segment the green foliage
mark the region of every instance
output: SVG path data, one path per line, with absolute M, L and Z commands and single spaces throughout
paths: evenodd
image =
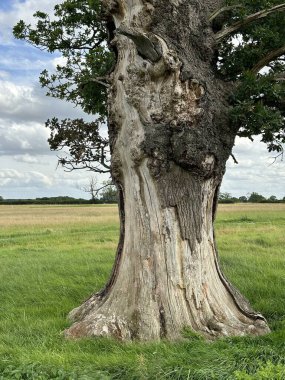
M 285 31 L 283 26 L 284 22 L 284 12 L 275 12 L 266 17 L 255 21 L 249 24 L 244 27 L 240 27 L 237 31 L 227 36 L 220 45 L 220 56 L 219 60 L 220 66 L 220 72 L 226 77 L 230 79 L 236 80 L 238 76 L 253 68 L 255 64 L 270 52 L 284 46 L 285 36 Z M 283 3 L 283 1 L 277 0 L 260 0 L 256 1 L 246 0 L 226 0 L 225 5 L 234 6 L 224 22 L 223 27 L 227 27 L 239 21 L 245 20 L 247 16 L 254 14 L 261 11 Z M 285 69 L 281 61 L 280 66 L 277 64 L 279 59 L 270 63 L 282 70 Z
M 90 203 L 90 201 L 85 199 L 79 198 L 75 198 L 68 196 L 58 196 L 54 197 L 46 197 L 31 199 L 4 199 L 1 203 L 4 205 L 37 205 L 41 204 L 44 205 L 48 205 L 55 204 L 53 205 L 66 204 L 70 205 L 73 204 L 86 204 Z
M 285 14 L 284 10 L 274 12 L 267 16 L 242 26 L 222 40 L 219 47 L 218 70 L 223 78 L 237 82 L 236 90 L 232 96 L 232 102 L 233 108 L 231 113 L 233 126 L 238 132 L 239 136 L 251 138 L 255 135 L 262 135 L 262 141 L 267 144 L 269 151 L 283 152 L 282 145 L 285 141 L 285 125 L 284 121 L 285 111 L 285 84 L 284 79 L 278 80 L 284 76 L 284 72 Z M 248 16 L 284 3 L 279 0 L 260 0 L 256 1 L 246 0 L 227 0 L 225 5 L 232 6 L 226 17 L 217 28 L 226 28 L 238 22 L 244 21 Z
M 75 119 L 73 120 L 67 119 L 59 121 L 56 117 L 46 121 L 46 127 L 50 129 L 51 133 L 48 140 L 51 150 L 59 151 L 65 148 L 68 148 L 69 155 L 60 158 L 59 163 L 70 171 L 76 168 L 82 168 L 87 169 L 101 173 L 109 172 L 108 143 L 108 139 L 104 138 L 100 136 L 100 127 L 103 120 L 100 118 L 93 122 L 87 123 L 82 120 L 84 119 Z M 97 166 L 94 166 L 94 162 L 96 162 Z
M 37 21 L 35 28 L 21 20 L 15 27 L 13 31 L 16 38 L 25 40 L 34 46 L 52 53 L 60 53 L 64 62 L 57 65 L 55 72 L 50 73 L 45 69 L 40 76 L 40 82 L 42 86 L 48 89 L 47 95 L 74 103 L 77 106 L 81 106 L 86 113 L 99 116 L 98 122 L 86 123 L 82 120 L 64 120 L 60 121 L 56 119 L 48 120 L 46 126 L 51 128 L 52 133 L 48 141 L 52 150 L 60 150 L 64 147 L 69 148 L 69 157 L 60 157 L 59 162 L 68 170 L 84 168 L 98 172 L 110 171 L 105 165 L 108 141 L 100 136 L 98 126 L 105 121 L 107 110 L 106 100 L 107 96 L 107 77 L 114 63 L 114 53 L 109 50 L 107 42 L 108 36 L 106 25 L 99 0 L 66 0 L 54 7 L 54 14 L 52 18 L 47 14 L 39 11 L 33 15 Z M 93 149 L 90 144 L 95 144 Z
M 282 152 L 282 143 L 285 143 L 285 126 L 284 122 L 285 110 L 285 87 L 283 82 L 276 81 L 272 73 L 257 76 L 247 71 L 241 76 L 239 84 L 232 98 L 234 107 L 231 112 L 232 122 L 235 128 L 239 130 L 238 135 L 242 137 L 246 137 L 251 138 L 252 136 L 261 134 L 263 142 L 268 144 L 269 151 L 273 151 Z
M 249 374 L 245 371 L 236 371 L 235 374 L 235 379 L 238 380 L 283 380 L 285 377 L 285 365 L 283 364 L 274 364 L 270 361 L 269 360 L 266 364 L 260 363 L 258 364 L 260 365 L 258 371 L 253 374 Z
M 254 192 L 249 196 L 248 201 L 248 202 L 257 203 L 262 202 L 266 200 L 265 197 L 255 192 Z
M 238 199 L 234 197 L 229 193 L 225 192 L 226 193 L 219 193 L 218 199 L 219 203 L 234 203 L 238 201 Z
M 118 201 L 118 192 L 116 186 L 112 185 L 112 183 L 109 183 L 109 186 L 105 187 L 102 191 L 100 197 L 100 202 L 105 203 L 117 203 Z M 108 184 L 107 182 L 106 185 Z
M 40 84 L 48 89 L 48 95 L 69 101 L 81 106 L 86 113 L 106 115 L 106 86 L 96 81 L 97 76 L 102 77 L 108 74 L 112 66 L 114 58 L 107 45 L 107 32 L 102 15 L 100 1 L 66 0 L 54 7 L 54 15 L 53 19 L 47 14 L 39 11 L 33 15 L 37 21 L 35 28 L 21 20 L 13 29 L 16 38 L 25 40 L 37 47 L 51 53 L 60 52 L 64 60 L 63 64 L 57 65 L 56 72 L 50 75 L 46 69 L 40 74 Z
M 245 203 L 247 202 L 252 203 L 279 203 L 284 202 L 285 199 L 278 199 L 275 195 L 271 195 L 270 197 L 266 199 L 263 195 L 259 194 L 256 192 L 252 192 L 248 197 L 246 196 L 234 197 L 230 194 L 226 192 L 224 193 L 219 193 L 218 200 L 218 202 L 222 204 Z

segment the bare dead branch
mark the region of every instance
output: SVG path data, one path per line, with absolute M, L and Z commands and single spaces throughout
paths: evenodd
M 97 83 L 102 85 L 106 87 L 107 88 L 109 88 L 109 84 L 103 81 L 103 80 L 107 80 L 106 79 L 105 77 L 98 77 L 96 78 L 92 78 L 88 79 L 88 81 L 81 82 L 80 84 L 85 85 L 83 84 L 87 84 L 91 82 Z
M 232 152 L 231 156 L 235 164 L 239 164 L 233 153 Z
M 232 10 L 232 9 L 241 8 L 244 6 L 242 5 L 234 5 L 230 6 L 226 6 L 221 8 L 217 10 L 213 13 L 211 15 L 209 19 L 210 23 L 211 22 L 220 15 L 225 12 Z
M 265 56 L 255 65 L 253 67 L 251 70 L 251 71 L 253 74 L 257 74 L 261 69 L 267 66 L 271 61 L 275 60 L 279 57 L 285 54 L 285 45 L 280 48 L 277 49 L 270 52 Z
M 273 7 L 269 9 L 263 10 L 248 16 L 244 19 L 233 24 L 232 25 L 225 28 L 219 32 L 215 35 L 216 40 L 218 43 L 222 41 L 225 38 L 234 33 L 238 31 L 244 27 L 251 24 L 252 23 L 266 17 L 271 14 L 277 12 L 285 11 L 285 3 L 284 3 Z

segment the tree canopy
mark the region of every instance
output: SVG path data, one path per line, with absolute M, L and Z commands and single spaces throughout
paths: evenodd
M 100 0 L 93 1 L 67 0 L 55 6 L 53 17 L 43 12 L 39 11 L 34 14 L 36 22 L 35 26 L 28 25 L 21 19 L 14 28 L 14 34 L 16 38 L 24 40 L 36 47 L 51 53 L 61 53 L 64 63 L 57 65 L 55 72 L 49 73 L 46 69 L 41 73 L 39 78 L 41 86 L 47 89 L 47 95 L 68 101 L 82 108 L 85 113 L 95 115 L 93 123 L 86 123 L 81 119 L 72 120 L 68 119 L 59 121 L 55 117 L 47 121 L 46 125 L 51 131 L 51 135 L 48 141 L 51 149 L 56 151 L 65 148 L 69 148 L 69 155 L 60 156 L 59 162 L 68 170 L 72 170 L 76 168 L 84 168 L 99 172 L 109 171 L 108 162 L 108 140 L 100 136 L 100 128 L 106 121 L 107 111 L 106 107 L 107 91 L 107 76 L 116 60 L 114 54 L 107 46 L 108 35 L 106 25 L 106 20 L 102 14 Z
M 285 31 L 284 27 L 285 15 L 285 4 L 277 0 L 271 1 L 244 1 L 228 0 L 222 13 L 217 13 L 213 20 L 213 26 L 216 30 L 216 35 L 219 46 L 219 54 L 217 62 L 218 68 L 222 76 L 237 83 L 234 93 L 231 94 L 233 107 L 232 112 L 232 123 L 238 130 L 238 136 L 251 138 L 255 135 L 262 135 L 262 141 L 267 144 L 269 151 L 283 152 L 282 145 L 285 141 L 284 119 L 285 103 L 284 69 L 285 39 Z M 224 12 L 227 17 L 223 16 Z
M 14 28 L 14 34 L 16 38 L 25 40 L 34 46 L 52 53 L 59 52 L 64 57 L 64 63 L 57 65 L 56 71 L 51 73 L 44 69 L 40 76 L 40 84 L 48 90 L 47 95 L 66 100 L 80 106 L 88 114 L 94 115 L 94 122 L 88 124 L 82 120 L 48 120 L 46 124 L 52 131 L 49 143 L 52 150 L 60 150 L 64 147 L 69 148 L 70 157 L 61 157 L 60 163 L 69 169 L 78 168 L 86 168 L 99 172 L 108 171 L 108 141 L 100 136 L 100 127 L 106 122 L 107 112 L 106 104 L 108 85 L 108 78 L 116 59 L 116 52 L 112 48 L 112 43 L 114 28 L 103 10 L 99 0 L 66 0 L 54 7 L 54 16 L 39 11 L 35 13 L 36 25 L 32 26 L 21 20 Z M 261 135 L 262 141 L 267 144 L 268 150 L 283 154 L 282 144 L 285 143 L 285 76 L 284 72 L 285 54 L 285 4 L 277 0 L 226 0 L 223 6 L 209 16 L 209 25 L 213 30 L 216 41 L 216 59 L 214 63 L 219 76 L 230 83 L 236 83 L 229 94 L 231 101 L 231 122 L 238 135 L 252 139 L 257 135 Z

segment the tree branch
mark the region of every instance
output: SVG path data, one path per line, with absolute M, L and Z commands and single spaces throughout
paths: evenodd
M 89 78 L 88 81 L 81 82 L 80 84 L 87 84 L 91 82 L 97 83 L 102 85 L 106 87 L 107 88 L 111 86 L 105 82 L 102 81 L 107 79 L 105 78 L 107 77 L 98 77 L 96 78 Z
M 281 161 L 285 160 L 284 159 L 284 152 L 282 149 L 281 154 L 280 152 L 277 156 L 273 157 L 272 156 L 273 162 L 268 166 L 272 166 L 278 159 L 279 158 L 281 157 Z
M 285 45 L 277 49 L 270 52 L 264 57 L 255 65 L 253 67 L 251 70 L 251 71 L 253 74 L 257 74 L 260 70 L 266 66 L 272 61 L 285 54 Z
M 233 5 L 231 6 L 225 6 L 217 10 L 213 13 L 211 15 L 209 19 L 210 23 L 211 22 L 221 14 L 228 11 L 233 10 L 231 9 L 241 8 L 244 6 L 242 5 Z
M 232 152 L 231 155 L 231 156 L 235 164 L 238 164 L 238 162 L 236 158 Z
M 244 19 L 237 22 L 217 33 L 216 33 L 215 37 L 217 42 L 219 43 L 220 42 L 225 38 L 244 27 L 256 21 L 266 17 L 271 14 L 277 12 L 285 11 L 285 3 L 284 3 L 273 7 L 269 9 L 263 10 L 248 16 Z

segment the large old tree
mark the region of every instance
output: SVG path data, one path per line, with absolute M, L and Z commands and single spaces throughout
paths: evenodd
M 89 1 L 67 0 L 55 7 L 55 19 L 39 11 L 36 15 L 38 21 L 35 29 L 21 21 L 15 28 L 15 35 L 51 52 L 59 50 L 66 59 L 66 64 L 58 67 L 56 73 L 43 72 L 41 78 L 43 86 L 48 87 L 51 95 L 72 101 L 82 106 L 85 111 L 96 115 L 97 121 L 88 125 L 81 120 L 49 120 L 47 124 L 52 130 L 50 142 L 52 148 L 70 147 L 72 165 L 98 163 L 97 171 L 107 170 L 106 140 L 99 136 L 99 127 L 107 115 L 111 157 L 111 175 L 119 190 L 121 228 L 119 245 L 111 277 L 104 289 L 94 295 L 69 314 L 74 323 L 66 333 L 72 337 L 109 335 L 125 340 L 150 340 L 163 338 L 178 339 L 183 328 L 188 327 L 208 337 L 267 333 L 269 329 L 263 316 L 253 310 L 244 298 L 223 275 L 219 267 L 213 227 L 220 184 L 237 135 L 251 138 L 259 133 L 270 150 L 282 155 L 282 144 L 285 140 L 284 125 L 284 55 L 285 51 L 284 4 L 277 0 L 228 0 L 115 0 Z

